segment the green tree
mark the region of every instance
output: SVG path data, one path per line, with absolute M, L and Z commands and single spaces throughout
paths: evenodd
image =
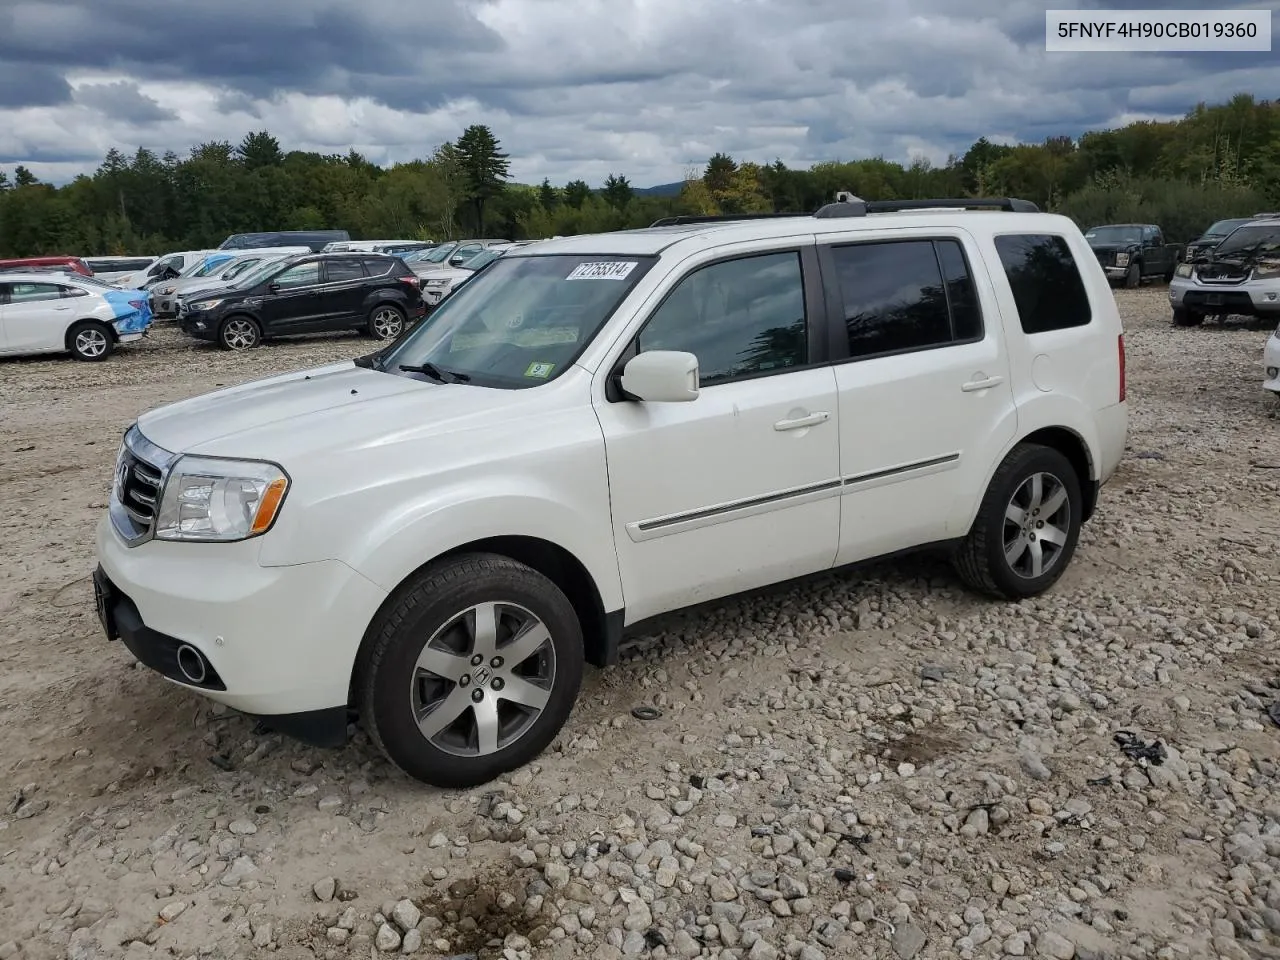
M 565 203 L 577 210 L 592 196 L 592 190 L 585 181 L 579 179 L 568 182 L 564 189 Z
M 553 209 L 559 202 L 559 195 L 548 179 L 544 178 L 539 188 L 539 202 L 543 208 L 549 211 Z
M 509 155 L 501 150 L 499 142 L 486 125 L 470 125 L 458 139 L 455 144 L 458 163 L 462 173 L 467 199 L 473 206 L 475 213 L 477 235 L 484 235 L 484 215 L 486 202 L 502 194 L 509 176 Z
M 610 206 L 619 211 L 625 210 L 634 196 L 633 189 L 626 177 L 610 174 L 606 179 L 602 193 L 603 198 Z
M 280 166 L 284 159 L 278 140 L 265 130 L 247 134 L 237 149 L 236 154 L 247 170 L 255 170 L 266 167 Z
M 17 187 L 31 186 L 39 183 L 38 178 L 26 167 L 22 165 L 18 165 L 15 169 L 14 174 L 14 182 Z
M 713 195 L 722 193 L 730 189 L 732 178 L 737 169 L 737 164 L 729 155 L 722 153 L 717 153 L 710 158 L 703 175 L 704 182 Z

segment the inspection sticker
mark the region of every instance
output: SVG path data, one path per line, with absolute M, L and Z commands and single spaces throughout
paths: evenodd
M 634 261 L 613 262 L 589 262 L 580 264 L 573 269 L 566 279 L 571 280 L 598 279 L 613 280 L 620 280 L 625 279 L 638 263 Z
M 544 362 L 534 362 L 529 365 L 524 374 L 525 377 L 545 379 L 550 376 L 555 364 Z

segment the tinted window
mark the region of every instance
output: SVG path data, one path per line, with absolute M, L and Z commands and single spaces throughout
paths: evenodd
M 850 355 L 860 357 L 940 345 L 952 341 L 951 324 L 942 274 L 932 240 L 858 244 L 833 248 L 832 252 L 844 301 L 845 319 Z
M 329 260 L 326 265 L 327 277 L 328 282 L 341 282 L 364 278 L 365 274 L 360 261 L 355 259 Z
M 319 283 L 319 262 L 313 261 L 289 268 L 275 277 L 272 282 L 282 289 L 287 289 L 313 285 Z
M 977 340 L 984 336 L 983 321 L 971 272 L 960 242 L 953 240 L 934 241 L 945 283 L 951 317 L 953 339 L 958 342 Z
M 60 298 L 62 289 L 61 285 L 38 283 L 18 283 L 9 285 L 9 303 L 31 302 L 51 300 Z
M 1024 333 L 1031 334 L 1086 325 L 1091 321 L 1091 309 L 1086 289 L 1065 237 L 1053 235 L 1011 234 L 995 237 L 994 242 L 1009 281 Z
M 703 267 L 682 280 L 653 315 L 637 339 L 639 351 L 668 350 L 691 352 L 699 359 L 700 384 L 706 386 L 746 376 L 801 366 L 807 361 L 807 343 L 803 281 L 798 252 L 788 252 L 732 260 Z
M 364 261 L 365 268 L 366 268 L 370 277 L 382 276 L 388 273 L 392 266 L 392 262 L 387 259 L 371 258 Z

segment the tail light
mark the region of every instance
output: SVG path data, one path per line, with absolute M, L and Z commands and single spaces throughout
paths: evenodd
M 1124 339 L 1124 334 L 1118 335 L 1118 358 L 1119 380 L 1119 401 L 1123 403 L 1126 399 L 1126 359 Z
M 402 276 L 397 279 L 419 291 L 421 288 L 421 279 L 415 273 L 407 276 Z

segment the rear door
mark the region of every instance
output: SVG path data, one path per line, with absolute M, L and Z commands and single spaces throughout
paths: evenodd
M 865 239 L 866 233 L 820 238 L 819 255 L 837 334 L 832 347 L 839 398 L 841 502 L 839 565 L 964 535 L 974 502 L 981 497 L 993 462 L 1016 433 L 1017 416 L 1000 313 L 974 239 L 960 228 L 894 231 L 883 239 Z
M 323 261 L 323 282 L 318 295 L 319 320 L 328 328 L 343 328 L 363 320 L 363 303 L 368 287 L 366 272 L 360 258 L 354 256 L 329 258 Z
M 66 333 L 74 317 L 73 313 L 74 300 L 62 296 L 63 285 L 52 283 L 13 282 L 8 284 L 8 295 L 3 308 L 6 349 L 14 353 L 28 353 L 63 350 Z

